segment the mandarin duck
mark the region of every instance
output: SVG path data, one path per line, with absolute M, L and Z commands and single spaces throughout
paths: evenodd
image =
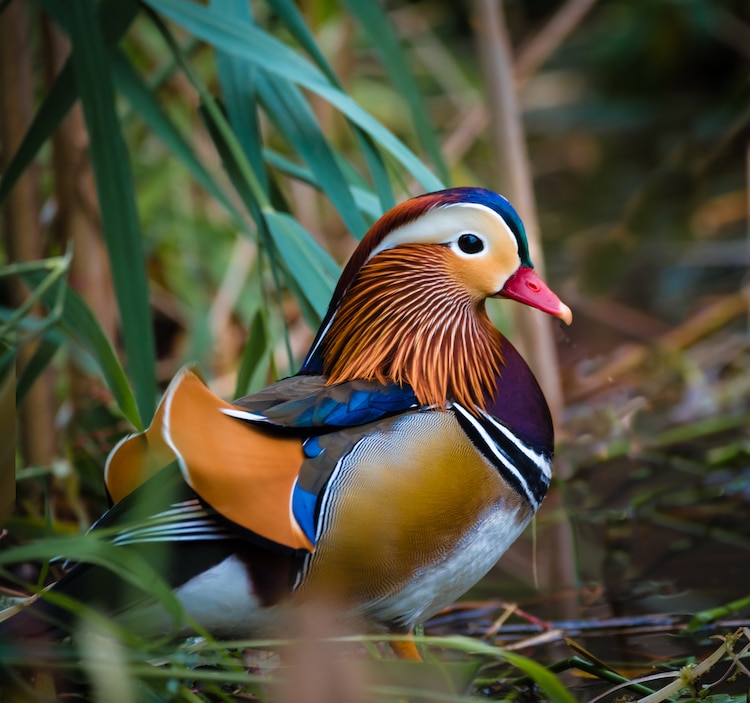
M 485 311 L 486 298 L 508 297 L 570 323 L 571 312 L 534 272 L 522 221 L 507 199 L 483 188 L 463 187 L 417 196 L 390 210 L 372 226 L 343 270 L 324 320 L 298 373 L 231 403 L 216 397 L 190 368 L 180 371 L 167 390 L 148 430 L 121 440 L 108 457 L 104 478 L 114 505 L 96 524 L 120 549 L 138 551 L 168 582 L 190 621 L 217 637 L 230 638 L 271 634 L 283 605 L 323 597 L 343 617 L 354 617 L 374 631 L 405 634 L 459 597 L 484 576 L 528 524 L 545 496 L 551 477 L 553 429 L 548 407 L 532 372 L 513 346 L 493 327 Z M 177 626 L 159 603 L 101 566 L 79 563 L 51 588 L 119 618 L 144 634 L 189 634 L 189 626 Z M 33 638 L 70 626 L 71 613 L 43 597 L 0 625 L 0 635 Z M 409 639 L 393 647 L 403 658 L 419 658 Z

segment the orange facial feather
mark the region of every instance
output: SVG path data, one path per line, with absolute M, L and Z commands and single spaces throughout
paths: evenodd
M 334 301 L 339 300 L 351 284 L 357 273 L 377 246 L 395 229 L 411 222 L 435 206 L 440 199 L 435 194 L 425 194 L 425 195 L 413 198 L 397 205 L 382 215 L 366 234 L 348 261 L 337 284 L 333 297 Z
M 449 401 L 455 400 L 470 409 L 485 408 L 486 396 L 492 389 L 502 366 L 501 337 L 486 315 L 483 300 L 473 296 L 461 282 L 452 265 L 452 253 L 441 245 L 404 245 L 379 253 L 364 265 L 352 284 L 327 333 L 324 354 L 324 371 L 330 384 L 361 378 L 411 385 L 420 403 L 445 409 Z M 430 266 L 425 265 L 425 257 L 430 257 Z

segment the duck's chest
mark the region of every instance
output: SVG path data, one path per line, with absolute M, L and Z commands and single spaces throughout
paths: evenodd
M 318 587 L 383 622 L 407 624 L 423 619 L 455 599 L 484 575 L 522 531 L 534 513 L 535 506 L 504 467 L 500 470 L 489 454 L 503 451 L 482 446 L 483 438 L 470 436 L 457 412 L 420 412 L 379 423 L 377 430 L 364 434 L 338 462 L 320 499 L 317 548 L 307 564 L 300 591 L 317 592 Z

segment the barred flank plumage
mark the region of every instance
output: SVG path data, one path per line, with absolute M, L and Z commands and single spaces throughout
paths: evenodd
M 441 245 L 420 246 L 404 245 L 378 254 L 363 266 L 332 322 L 324 351 L 324 371 L 331 385 L 354 377 L 411 385 L 420 404 L 445 409 L 447 401 L 457 401 L 466 407 L 483 409 L 502 367 L 501 337 L 486 315 L 483 300 L 474 300 L 451 274 L 451 252 Z M 423 265 L 427 256 L 430 260 L 430 268 Z

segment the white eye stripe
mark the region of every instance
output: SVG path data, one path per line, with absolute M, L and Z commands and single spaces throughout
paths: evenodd
M 513 232 L 503 218 L 496 212 L 487 206 L 475 203 L 453 203 L 448 205 L 437 207 L 428 211 L 414 220 L 390 232 L 372 252 L 369 259 L 383 251 L 405 244 L 441 244 L 450 246 L 455 251 L 463 256 L 468 256 L 458 248 L 457 243 L 459 237 L 464 234 L 473 234 L 483 239 L 487 251 L 494 232 L 499 230 L 505 232 L 513 244 L 514 248 L 518 251 L 518 242 Z

